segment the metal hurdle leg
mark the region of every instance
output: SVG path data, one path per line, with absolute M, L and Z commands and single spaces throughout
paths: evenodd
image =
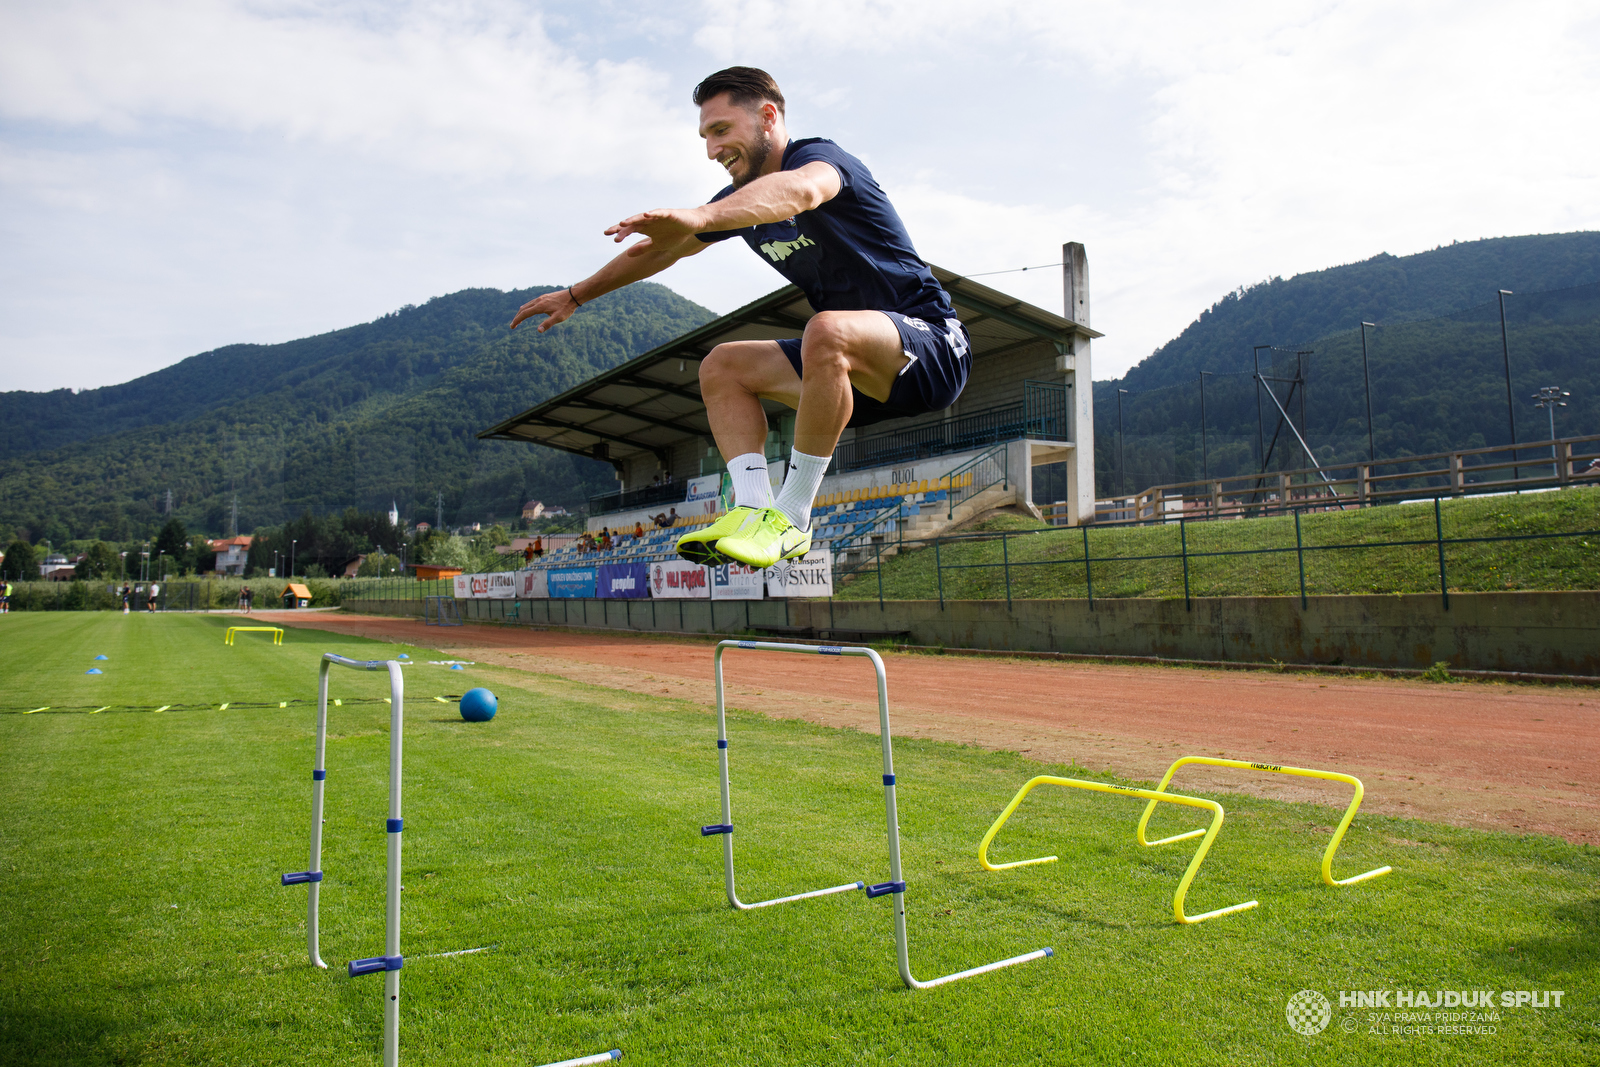
M 1184 756 L 1172 763 L 1155 791 L 1163 794 L 1176 771 L 1184 765 L 1196 764 L 1263 771 L 1346 783 L 1353 787 L 1353 796 L 1324 853 L 1321 866 L 1321 876 L 1326 885 L 1339 887 L 1352 885 L 1390 873 L 1393 868 L 1387 865 L 1338 881 L 1332 875 L 1332 863 L 1344 836 L 1352 822 L 1364 796 L 1364 786 L 1357 777 L 1339 772 L 1314 770 L 1255 762 L 1200 756 Z M 1147 805 L 1136 830 L 1136 838 L 1141 845 L 1151 847 L 1186 840 L 1204 832 L 1196 830 L 1153 841 L 1146 840 L 1146 828 L 1158 801 L 1152 800 Z
M 722 658 L 727 647 L 817 651 L 813 646 L 751 642 L 722 641 L 715 648 L 714 661 L 722 823 L 700 827 L 702 836 L 722 835 L 723 839 L 726 895 L 731 905 L 738 910 L 751 910 L 783 903 L 841 893 L 865 888 L 866 883 L 861 881 L 750 903 L 742 902 L 736 893 L 733 856 L 733 823 L 732 819 L 725 706 L 725 690 Z
M 725 834 L 724 851 L 728 897 L 735 907 L 745 909 L 863 888 L 868 898 L 891 894 L 895 897 L 894 919 L 899 969 L 903 982 L 912 989 L 926 989 L 1040 958 L 1053 956 L 1053 950 L 1047 947 L 926 981 L 918 981 L 911 972 L 905 912 L 906 885 L 902 873 L 890 723 L 888 712 L 886 674 L 881 658 L 873 649 L 861 647 L 817 646 L 774 642 L 726 640 L 718 643 L 714 658 L 717 694 L 718 740 L 724 824 L 702 828 L 702 835 Z M 731 837 L 733 829 L 730 804 L 722 656 L 727 648 L 749 649 L 870 658 L 876 674 L 878 696 L 890 881 L 868 886 L 855 883 L 749 905 L 740 904 L 734 891 Z
M 385 955 L 353 960 L 347 965 L 350 977 L 379 972 L 385 973 L 384 1066 L 398 1067 L 400 971 L 404 961 L 400 945 L 400 925 L 403 821 L 401 807 L 404 678 L 400 661 L 357 661 L 326 652 L 320 664 L 310 852 L 311 870 L 281 876 L 282 885 L 309 883 L 308 922 L 308 951 L 313 966 L 325 968 L 318 949 L 318 908 L 320 883 L 324 875 L 320 869 L 326 741 L 329 667 L 336 665 L 364 671 L 388 670 L 391 692 L 389 811 L 386 821 L 387 853 Z M 574 1067 L 608 1062 L 622 1057 L 620 1049 L 604 1053 L 561 1061 L 544 1067 Z

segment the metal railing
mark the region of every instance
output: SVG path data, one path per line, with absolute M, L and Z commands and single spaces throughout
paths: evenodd
M 1352 464 L 1335 464 L 1155 486 L 1133 495 L 1096 502 L 1096 514 L 1114 522 L 1172 522 L 1180 520 L 1229 519 L 1302 511 L 1338 509 L 1442 496 L 1457 497 L 1600 482 L 1600 434 L 1505 446 L 1494 446 Z M 1051 522 L 1067 505 L 1053 504 L 1039 508 Z
M 1089 609 L 1094 611 L 1096 565 L 1144 564 L 1172 561 L 1180 564 L 1185 608 L 1192 611 L 1192 569 L 1201 561 L 1257 556 L 1274 557 L 1295 556 L 1297 588 L 1303 611 L 1308 605 L 1307 559 L 1318 554 L 1398 548 L 1418 548 L 1427 552 L 1444 610 L 1450 607 L 1450 551 L 1465 546 L 1600 537 L 1600 529 L 1504 534 L 1489 536 L 1446 536 L 1441 494 L 1418 499 L 1432 504 L 1431 536 L 1308 544 L 1300 520 L 1304 513 L 1329 510 L 1324 506 L 1288 506 L 1281 512 L 1293 517 L 1293 542 L 1259 548 L 1193 549 L 1188 545 L 1188 527 L 1194 516 L 1174 517 L 1178 542 L 1177 551 L 1118 554 L 1095 553 L 1089 524 L 1072 529 L 1050 528 L 1013 531 L 990 531 L 919 538 L 900 538 L 893 547 L 902 559 L 916 550 L 933 549 L 936 593 L 942 610 L 946 600 L 946 572 L 1000 571 L 1008 611 L 1014 599 L 1014 573 L 1029 574 L 1052 568 L 1066 581 L 1068 572 L 1080 576 Z M 978 562 L 947 562 L 949 549 L 997 540 L 1000 544 L 1000 561 Z M 1073 552 L 1044 559 L 1018 558 L 1014 546 L 1039 540 L 1055 538 L 1064 546 L 1071 544 Z M 1149 520 L 1093 525 L 1093 537 L 1097 539 L 1115 530 L 1152 526 Z M 885 598 L 882 554 L 877 557 L 877 598 L 882 608 Z M 845 580 L 862 577 L 863 568 L 835 570 L 836 589 Z M 1231 595 L 1269 595 L 1241 593 Z
M 686 502 L 687 483 L 678 482 L 642 487 L 637 489 L 618 491 L 594 495 L 589 498 L 589 515 L 599 515 L 610 512 L 628 510 L 658 504 L 674 504 Z
M 935 456 L 979 448 L 999 442 L 1021 438 L 1068 439 L 1069 390 L 1064 383 L 1025 380 L 1023 401 L 989 408 L 950 419 L 862 437 L 842 443 L 836 448 L 832 472 L 839 473 L 858 469 L 906 463 Z
M 958 505 L 996 485 L 1008 488 L 1007 445 L 1001 444 L 977 456 L 951 471 L 947 477 L 950 488 L 947 497 L 947 520 L 953 518 L 953 512 Z

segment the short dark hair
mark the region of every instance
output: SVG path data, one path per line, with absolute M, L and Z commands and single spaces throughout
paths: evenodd
M 781 115 L 785 110 L 784 96 L 772 76 L 764 71 L 753 67 L 735 66 L 717 72 L 707 77 L 696 86 L 692 96 L 693 104 L 700 106 L 722 93 L 728 93 L 732 105 L 753 108 L 770 100 Z

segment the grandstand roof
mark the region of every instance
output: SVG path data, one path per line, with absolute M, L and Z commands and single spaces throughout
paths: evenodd
M 621 462 L 645 452 L 663 458 L 672 444 L 690 436 L 712 436 L 698 385 L 698 362 L 718 344 L 729 341 L 798 338 L 814 311 L 798 288 L 790 284 L 477 434 L 479 438 L 533 442 L 581 455 Z M 1100 333 L 935 265 L 929 266 L 952 300 L 972 339 L 975 360 L 1041 343 L 1066 344 L 1075 336 L 1093 340 Z M 782 410 L 781 405 L 768 401 L 768 411 Z

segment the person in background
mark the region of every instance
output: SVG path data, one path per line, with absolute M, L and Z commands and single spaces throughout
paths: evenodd
M 147 613 L 154 613 L 156 610 L 157 600 L 160 588 L 159 584 L 152 582 L 149 587 L 147 598 Z
M 642 539 L 644 535 L 644 530 L 640 522 L 636 521 L 634 533 L 633 535 L 635 539 Z
M 9 613 L 11 600 L 13 593 L 13 585 L 10 580 L 5 580 L 0 587 L 0 613 Z
M 675 525 L 678 519 L 675 507 L 670 510 L 670 514 L 665 513 L 656 515 L 653 520 L 654 524 L 659 528 L 669 528 Z
M 132 590 L 131 586 L 125 583 L 120 592 L 122 611 L 124 615 L 130 614 L 132 594 Z
M 532 553 L 535 558 L 543 557 L 544 551 L 541 536 L 536 536 L 532 546 Z
M 247 615 L 251 614 L 254 592 L 247 584 L 241 589 L 241 599 L 244 612 Z

